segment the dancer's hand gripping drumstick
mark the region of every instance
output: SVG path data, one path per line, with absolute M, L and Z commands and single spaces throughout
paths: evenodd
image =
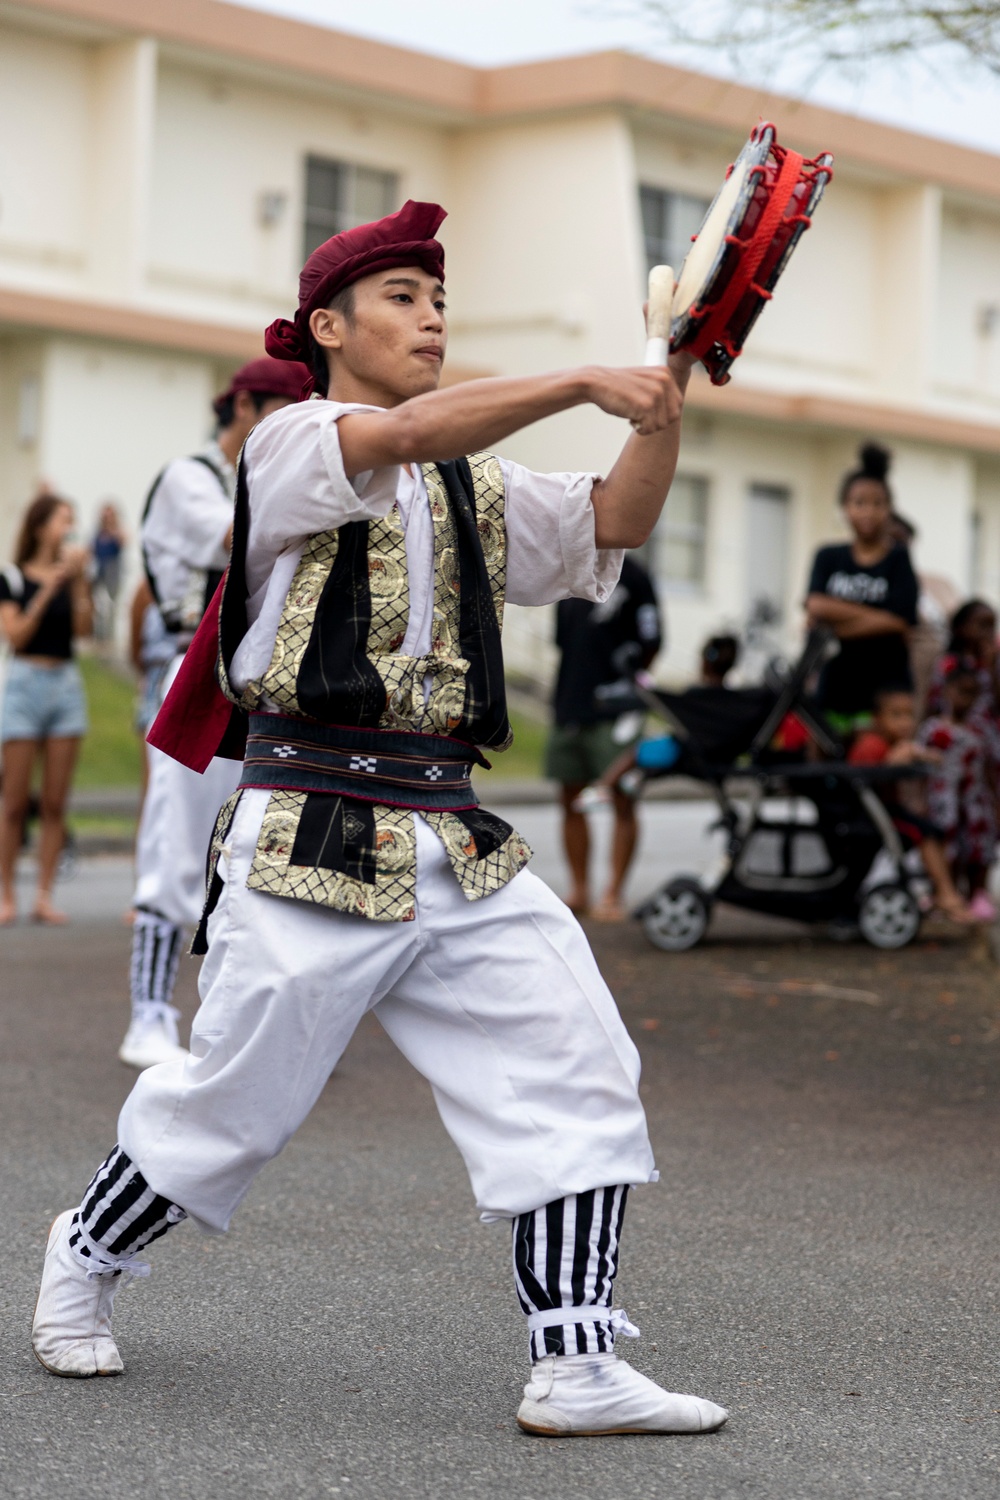
M 675 472 L 679 446 L 683 402 L 693 361 L 685 352 L 671 353 L 669 345 L 675 281 L 672 268 L 658 265 L 650 270 L 646 311 L 647 340 L 644 367 L 669 368 L 668 384 L 671 388 L 671 404 L 677 414 L 664 426 L 652 432 L 640 422 L 632 421 L 633 433 L 606 479 L 596 482 L 592 493 L 598 545 L 610 545 L 605 539 L 633 533 L 636 539 L 625 542 L 626 547 L 638 545 L 654 526 Z

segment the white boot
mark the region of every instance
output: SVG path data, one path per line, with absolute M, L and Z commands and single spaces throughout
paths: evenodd
M 32 1326 L 32 1347 L 40 1363 L 53 1375 L 77 1378 L 119 1374 L 125 1369 L 111 1333 L 111 1315 L 114 1296 L 122 1280 L 122 1275 L 106 1274 L 90 1277 L 76 1259 L 69 1246 L 70 1228 L 74 1210 L 68 1210 L 56 1217 L 49 1234 L 41 1283 Z
M 634 1433 L 697 1433 L 714 1431 L 727 1420 L 728 1411 L 710 1401 L 690 1395 L 667 1392 L 613 1354 L 588 1354 L 565 1356 L 548 1356 L 535 1364 L 516 1418 L 524 1432 L 549 1436 L 589 1436 Z
M 177 1025 L 179 1014 L 172 1006 L 145 1008 L 134 1015 L 118 1053 L 119 1060 L 139 1070 L 161 1063 L 184 1058 L 188 1053 L 179 1043 Z

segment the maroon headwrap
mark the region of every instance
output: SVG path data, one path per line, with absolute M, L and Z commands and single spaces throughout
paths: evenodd
M 240 391 L 287 397 L 294 401 L 301 399 L 304 386 L 311 373 L 304 364 L 290 364 L 287 359 L 278 359 L 264 356 L 247 363 L 234 374 L 227 389 L 218 396 L 213 403 L 213 408 L 218 416 L 224 404 Z
M 358 226 L 333 237 L 312 252 L 301 271 L 299 287 L 299 306 L 293 320 L 278 319 L 265 331 L 265 348 L 277 359 L 310 363 L 309 317 L 315 309 L 328 305 L 336 294 L 359 279 L 380 270 L 416 264 L 442 282 L 444 277 L 444 247 L 433 237 L 447 214 L 439 205 L 409 200 L 399 211 L 376 222 Z

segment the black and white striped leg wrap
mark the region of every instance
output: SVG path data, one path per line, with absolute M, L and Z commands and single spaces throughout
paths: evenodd
M 133 1017 L 146 1021 L 164 1013 L 170 1006 L 176 979 L 182 943 L 182 928 L 157 913 L 140 909 L 136 913 L 133 931 L 130 973 L 130 986 Z
M 613 1289 L 618 1267 L 619 1239 L 629 1187 L 620 1184 L 570 1196 L 516 1217 L 513 1222 L 513 1256 L 515 1283 L 521 1306 L 528 1318 L 530 1355 L 533 1362 L 549 1356 L 612 1352 L 616 1331 L 632 1336 L 639 1335 L 622 1312 L 612 1312 Z
M 137 1276 L 148 1275 L 150 1267 L 133 1259 L 138 1252 L 187 1216 L 184 1210 L 153 1191 L 127 1155 L 117 1145 L 93 1178 L 72 1221 L 69 1244 L 78 1261 L 92 1274 L 105 1274 L 111 1271 L 126 1270 Z

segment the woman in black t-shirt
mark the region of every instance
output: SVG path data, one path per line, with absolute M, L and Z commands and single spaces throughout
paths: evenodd
M 73 637 L 90 632 L 92 615 L 89 586 L 85 574 L 87 550 L 65 544 L 73 523 L 73 508 L 59 497 L 45 492 L 29 505 L 21 527 L 13 567 L 0 569 L 0 628 L 13 653 L 7 672 L 0 715 L 0 738 L 3 743 L 0 848 L 0 926 L 16 921 L 15 870 L 29 800 L 33 762 L 42 757 L 41 825 L 34 920 L 56 925 L 67 919 L 52 906 L 51 893 L 65 832 L 65 809 L 80 742 L 87 726 L 82 682 L 73 655 Z
M 842 483 L 840 501 L 854 537 L 852 542 L 821 547 L 814 558 L 806 603 L 809 625 L 823 624 L 833 629 L 840 642 L 840 653 L 825 665 L 820 681 L 818 700 L 831 724 L 844 736 L 864 727 L 873 709 L 875 694 L 883 687 L 912 688 L 907 636 L 917 617 L 918 584 L 907 550 L 892 539 L 892 497 L 887 482 L 890 454 L 872 443 L 861 448 L 860 467 L 848 474 Z

